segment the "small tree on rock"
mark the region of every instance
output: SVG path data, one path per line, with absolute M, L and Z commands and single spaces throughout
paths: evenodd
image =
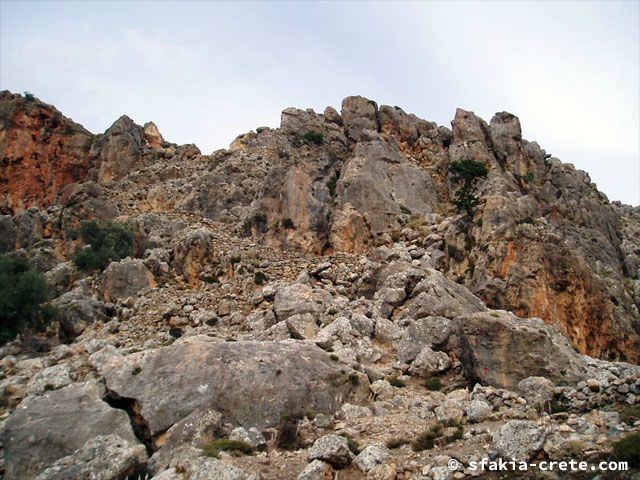
M 455 161 L 450 164 L 449 170 L 453 184 L 461 185 L 455 194 L 455 198 L 453 202 L 459 211 L 465 211 L 469 217 L 472 217 L 474 208 L 480 203 L 475 193 L 475 188 L 478 180 L 487 176 L 488 171 L 485 165 L 480 162 L 470 159 L 466 159 L 459 161 Z

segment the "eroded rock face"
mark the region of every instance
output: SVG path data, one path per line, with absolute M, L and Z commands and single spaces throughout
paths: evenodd
M 94 136 L 78 124 L 65 117 L 55 108 L 36 99 L 29 99 L 3 90 L 0 94 L 0 158 L 2 163 L 0 170 L 0 210 L 4 213 L 13 213 L 31 206 L 47 207 L 55 202 L 64 186 L 86 180 L 90 168 L 89 151 Z
M 8 480 L 32 478 L 59 459 L 72 454 L 85 446 L 86 442 L 102 435 L 114 435 L 133 445 L 139 444 L 130 425 L 129 418 L 124 411 L 114 409 L 101 399 L 105 393 L 104 388 L 96 383 L 72 384 L 62 389 L 49 392 L 43 396 L 25 400 L 15 412 L 7 419 L 3 435 L 6 463 L 6 475 Z
M 349 378 L 350 372 L 342 373 L 340 367 L 325 352 L 310 344 L 292 341 L 278 342 L 217 342 L 205 336 L 194 336 L 177 342 L 171 346 L 125 357 L 114 357 L 102 368 L 108 391 L 113 397 L 131 399 L 139 405 L 139 415 L 152 436 L 156 436 L 195 410 L 204 406 L 218 410 L 228 419 L 246 427 L 264 428 L 276 425 L 284 414 L 294 416 L 308 410 L 320 413 L 331 413 L 350 398 L 364 395 L 366 391 L 365 381 L 354 386 Z

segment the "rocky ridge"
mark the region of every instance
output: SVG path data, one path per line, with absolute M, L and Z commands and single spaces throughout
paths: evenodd
M 16 342 L 2 348 L 0 391 L 2 396 L 4 465 L 6 478 L 74 478 L 101 470 L 106 480 L 144 474 L 154 478 L 305 478 L 437 479 L 476 476 L 469 463 L 488 456 L 559 459 L 607 456 L 612 440 L 640 426 L 624 412 L 640 402 L 638 343 L 639 272 L 638 209 L 608 202 L 583 173 L 549 156 L 534 143 L 522 139 L 517 117 L 500 112 L 488 124 L 469 112 L 457 110 L 452 131 L 358 96 L 344 99 L 341 114 L 329 106 L 321 116 L 310 110 L 286 109 L 279 129 L 261 128 L 237 138 L 228 149 L 204 156 L 194 147 L 166 143 L 153 123 L 140 127 L 124 116 L 102 135 L 90 134 L 42 102 L 3 92 L 0 96 L 3 215 L 0 220 L 1 251 L 25 255 L 46 276 L 64 316 L 49 333 L 50 352 L 33 355 Z M 82 219 L 127 219 L 136 227 L 135 255 L 89 277 L 78 272 L 68 259 L 78 244 L 74 231 Z M 472 220 L 456 212 L 450 202 L 455 188 L 447 174 L 450 162 L 471 157 L 487 165 L 490 175 L 479 185 L 481 202 Z M 244 439 L 258 452 L 249 456 L 201 457 L 201 446 L 219 437 Z M 426 428 L 443 428 L 434 448 L 416 451 L 409 446 Z M 39 187 L 24 182 L 36 164 L 41 172 Z M 295 445 L 283 448 L 282 432 L 295 430 Z M 443 390 L 429 391 L 424 384 L 437 378 Z M 461 463 L 457 472 L 446 469 L 451 457 Z M 361 445 L 350 450 L 348 437 Z M 61 125 L 46 127 L 54 116 Z

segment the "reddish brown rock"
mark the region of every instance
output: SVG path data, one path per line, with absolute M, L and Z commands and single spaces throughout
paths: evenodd
M 80 125 L 65 117 L 52 106 L 33 98 L 27 98 L 4 90 L 0 95 L 0 209 L 5 213 L 12 213 L 31 206 L 47 207 L 55 202 L 62 188 L 70 184 L 85 181 L 90 168 L 89 151 L 94 136 Z

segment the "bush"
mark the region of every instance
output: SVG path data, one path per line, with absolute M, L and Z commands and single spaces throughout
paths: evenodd
M 636 432 L 625 436 L 625 437 L 613 444 L 613 458 L 617 461 L 627 461 L 630 467 L 640 467 L 640 432 Z
M 39 331 L 56 318 L 56 309 L 45 303 L 48 298 L 47 286 L 43 276 L 35 270 L 31 269 L 25 259 L 13 256 L 0 255 L 0 342 L 5 342 L 14 339 L 18 334 L 30 331 Z
M 436 439 L 439 437 L 439 432 L 433 429 L 428 429 L 422 433 L 417 436 L 412 443 L 413 450 L 417 452 L 430 449 L 434 447 Z
M 284 218 L 281 223 L 284 229 L 294 229 L 295 227 L 295 225 L 292 219 L 288 218 Z
M 408 439 L 403 437 L 395 437 L 386 441 L 386 444 L 387 448 L 392 449 L 398 448 L 404 445 L 409 444 L 412 442 Z
M 260 285 L 266 283 L 268 280 L 267 275 L 260 271 L 256 271 L 254 275 L 254 280 L 255 284 Z
M 317 144 L 321 144 L 323 141 L 323 135 L 321 132 L 313 131 L 308 131 L 303 134 L 303 139 L 307 141 L 307 142 L 311 142 Z
M 117 261 L 132 254 L 134 237 L 134 233 L 131 227 L 124 223 L 109 221 L 105 222 L 89 221 L 82 221 L 78 233 L 86 246 L 74 254 L 73 263 L 81 270 L 87 272 L 105 269 L 111 261 Z
M 218 458 L 220 452 L 225 451 L 229 452 L 236 456 L 243 455 L 250 455 L 253 451 L 253 447 L 245 442 L 226 439 L 218 439 L 210 442 L 205 445 L 202 448 L 204 455 L 209 457 Z
M 621 421 L 629 425 L 633 425 L 636 421 L 640 420 L 640 405 L 636 405 L 634 406 L 630 406 L 623 409 L 620 413 L 620 417 Z
M 339 172 L 335 172 L 329 179 L 327 183 L 327 187 L 329 192 L 332 197 L 335 195 L 335 191 L 339 177 Z
M 29 101 L 33 101 L 35 98 L 34 94 L 28 91 L 25 91 L 24 94 L 25 99 Z
M 394 376 L 390 378 L 389 379 L 388 381 L 390 385 L 398 388 L 402 388 L 406 386 L 406 382 Z
M 470 218 L 473 213 L 473 208 L 478 205 L 479 201 L 474 192 L 476 183 L 479 179 L 487 176 L 488 171 L 485 165 L 472 159 L 464 159 L 466 160 L 451 162 L 449 169 L 449 173 L 451 174 L 453 183 L 462 185 L 455 194 L 454 205 L 461 211 L 465 211 Z
M 428 390 L 433 391 L 438 391 L 440 390 L 442 385 L 440 380 L 436 378 L 430 378 L 425 381 L 425 386 Z
M 290 417 L 286 415 L 282 418 L 281 423 L 278 428 L 275 440 L 276 446 L 279 448 L 287 450 L 294 450 L 298 448 L 300 443 L 298 436 L 298 431 L 299 419 Z

